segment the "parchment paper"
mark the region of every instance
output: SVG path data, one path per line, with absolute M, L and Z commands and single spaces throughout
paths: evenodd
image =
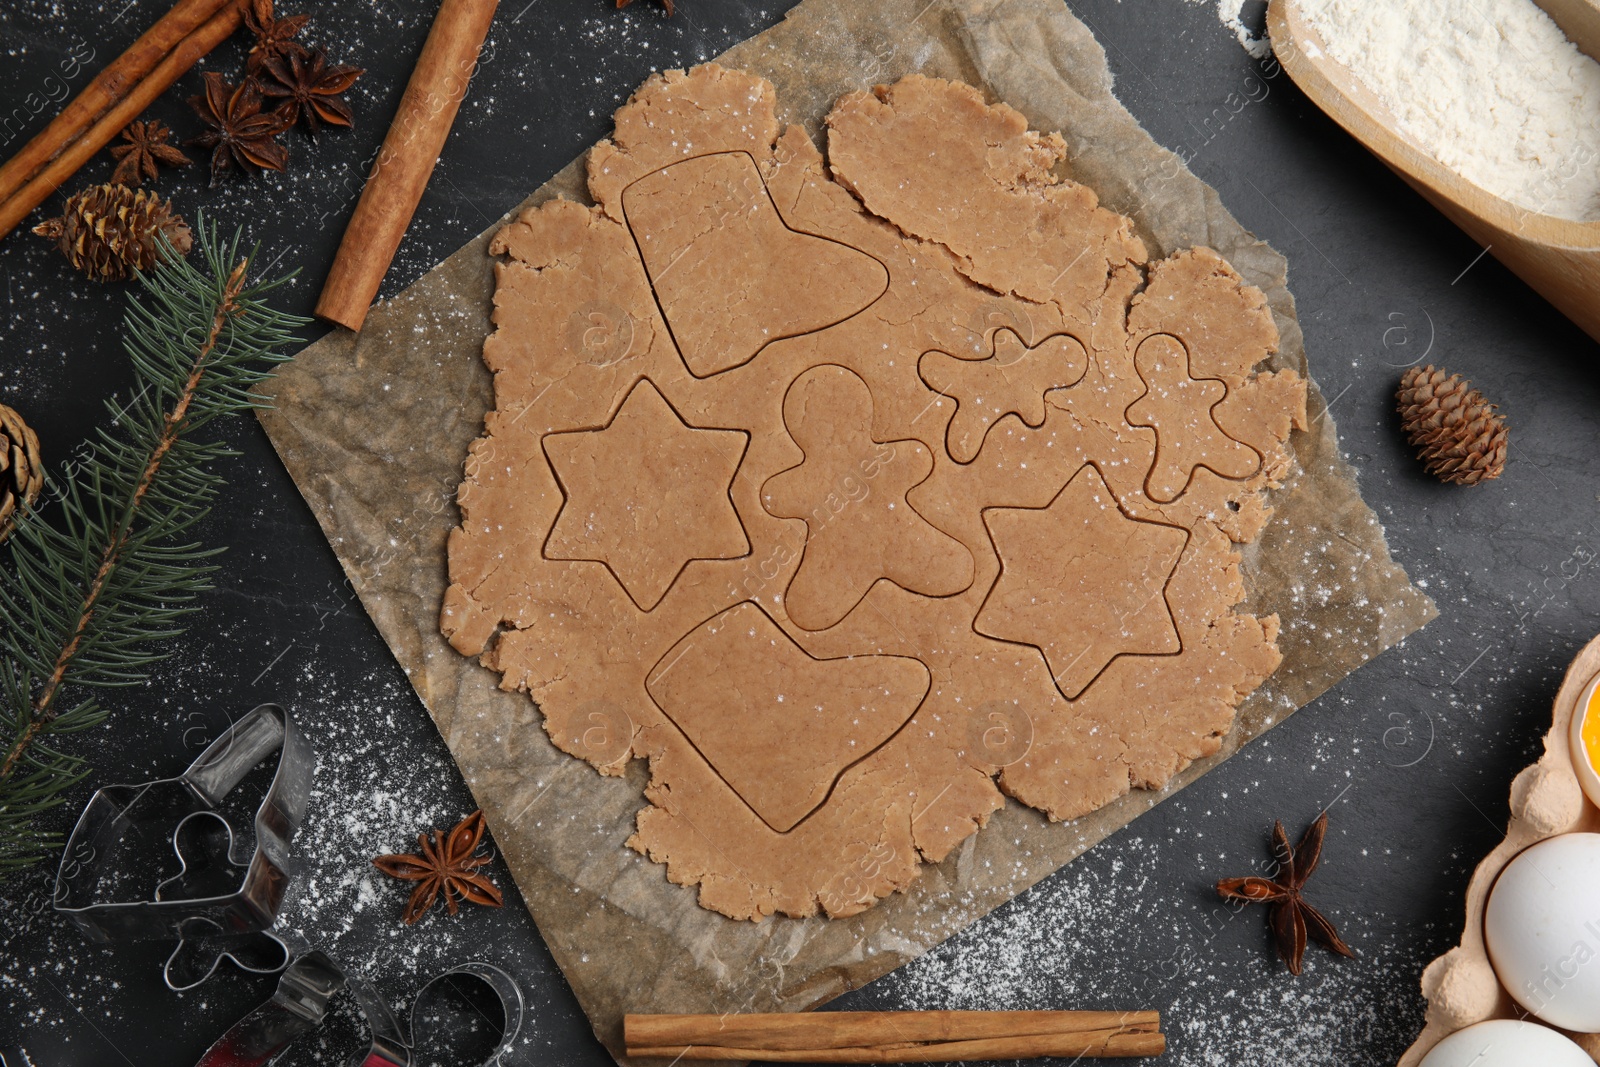
M 447 534 L 457 520 L 452 498 L 467 450 L 493 397 L 479 349 L 490 331 L 492 276 L 486 241 L 498 224 L 372 313 L 359 337 L 340 331 L 310 346 L 277 376 L 277 404 L 261 420 L 342 561 L 357 593 L 430 712 L 488 819 L 494 836 L 548 945 L 605 1045 L 620 1057 L 622 1013 L 805 1010 L 890 971 L 1007 901 L 1203 773 L 1372 657 L 1437 615 L 1433 605 L 1390 559 L 1380 527 L 1340 455 L 1322 395 L 1311 385 L 1309 431 L 1293 435 L 1300 471 L 1269 498 L 1277 516 L 1260 541 L 1244 549 L 1249 612 L 1281 614 L 1283 665 L 1243 706 L 1218 755 L 1193 764 L 1160 793 L 1135 791 L 1075 823 L 1055 824 L 1013 802 L 910 889 L 851 919 L 737 922 L 697 907 L 695 890 L 668 884 L 663 868 L 625 848 L 646 776 L 637 762 L 624 778 L 606 778 L 550 745 L 529 697 L 497 689 L 498 676 L 451 650 L 438 631 Z M 1108 206 L 1133 218 L 1153 260 L 1197 243 L 1214 247 L 1267 296 L 1283 339 L 1275 364 L 1308 374 L 1283 257 L 1242 229 L 1209 188 L 1154 142 L 1113 97 L 1104 52 L 1060 0 L 804 0 L 782 24 L 730 50 L 718 61 L 761 74 L 776 85 L 781 118 L 804 125 L 820 143 L 819 122 L 840 94 L 917 72 L 963 80 L 1020 109 L 1037 130 L 1062 132 L 1070 148 L 1071 176 L 1093 187 Z M 587 202 L 576 162 L 532 194 L 523 207 L 560 195 Z

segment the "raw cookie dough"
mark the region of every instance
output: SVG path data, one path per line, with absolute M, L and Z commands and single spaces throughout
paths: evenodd
M 496 235 L 495 331 L 483 347 L 497 402 L 468 458 L 440 625 L 452 644 L 537 700 L 553 743 L 610 775 L 645 757 L 651 771 L 632 844 L 713 909 L 736 918 L 856 914 L 916 878 L 920 862 L 938 862 L 1012 796 L 1058 820 L 1078 817 L 1135 788 L 1154 788 L 1219 745 L 1239 702 L 1277 667 L 1276 621 L 1233 610 L 1245 595 L 1237 546 L 1259 537 L 1270 515 L 1264 492 L 1290 474 L 1289 433 L 1305 424 L 1305 384 L 1292 372 L 1256 372 L 1279 340 L 1263 295 L 1205 247 L 1150 262 L 1128 219 L 1100 207 L 1091 189 L 1053 175 L 1066 146 L 966 85 L 916 76 L 840 99 L 827 119 L 827 159 L 799 127 L 779 128 L 773 89 L 761 78 L 711 65 L 653 76 L 617 114 L 615 136 L 589 152 L 591 207 L 556 199 L 526 212 Z

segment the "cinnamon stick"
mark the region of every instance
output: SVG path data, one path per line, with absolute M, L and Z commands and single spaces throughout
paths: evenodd
M 26 184 L 36 173 L 76 140 L 103 114 L 129 94 L 166 56 L 183 39 L 234 0 L 181 0 L 100 73 L 40 132 L 0 168 L 0 202 L 6 201 Z
M 320 319 L 359 330 L 428 183 L 465 93 L 497 5 L 497 0 L 443 0 L 393 121 L 352 216 L 314 312 Z
M 122 97 L 0 205 L 0 239 L 5 236 L 97 152 L 131 122 L 180 77 L 237 29 L 243 19 L 238 0 L 225 0 L 224 4 L 201 25 L 183 38 Z
M 792 1014 L 676 1015 L 627 1015 L 623 1024 L 628 1056 L 718 1060 L 755 1060 L 771 1062 L 880 1063 L 1059 1057 L 1134 1057 L 1159 1055 L 1166 1047 L 1157 1012 L 1078 1012 L 1072 1011 L 1006 1012 L 837 1012 Z

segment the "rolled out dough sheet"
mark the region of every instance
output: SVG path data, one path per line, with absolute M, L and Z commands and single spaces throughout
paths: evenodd
M 613 775 L 631 758 L 649 760 L 650 775 L 632 844 L 711 909 L 737 919 L 855 915 L 908 884 L 984 825 L 1009 795 L 1057 820 L 1079 818 L 1136 788 L 1153 789 L 1220 746 L 1238 704 L 1278 666 L 1278 617 L 1234 610 L 1246 596 L 1237 545 L 1258 540 L 1272 513 L 1263 496 L 1291 472 L 1290 432 L 1305 428 L 1305 383 L 1294 369 L 1260 370 L 1280 339 L 1264 295 L 1204 246 L 1151 262 L 1129 219 L 1101 207 L 1091 189 L 1053 174 L 1067 147 L 965 83 L 919 76 L 842 97 L 826 117 L 827 159 L 800 126 L 780 126 L 773 86 L 759 76 L 714 65 L 653 76 L 616 115 L 616 133 L 586 161 L 593 207 L 558 198 L 530 209 L 496 235 L 495 331 L 484 346 L 496 402 L 467 458 L 440 626 L 455 645 L 534 697 L 555 745 Z

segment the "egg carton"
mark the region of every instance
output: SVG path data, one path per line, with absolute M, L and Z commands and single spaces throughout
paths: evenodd
M 1573 659 L 1554 702 L 1552 726 L 1544 738 L 1544 755 L 1517 775 L 1510 789 L 1510 817 L 1505 839 L 1475 868 L 1466 897 L 1466 921 L 1459 944 L 1431 962 L 1422 974 L 1421 987 L 1428 1004 L 1425 1028 L 1401 1058 L 1397 1067 L 1415 1067 L 1436 1044 L 1460 1029 L 1488 1019 L 1521 1019 L 1529 1017 L 1500 983 L 1488 957 L 1484 936 L 1484 911 L 1490 891 L 1506 865 L 1523 850 L 1550 837 L 1569 832 L 1600 832 L 1600 810 L 1582 788 L 1572 757 L 1571 731 L 1574 719 L 1600 673 L 1600 638 L 1595 638 Z M 1600 1034 L 1582 1034 L 1561 1030 L 1595 1060 L 1600 1064 Z

